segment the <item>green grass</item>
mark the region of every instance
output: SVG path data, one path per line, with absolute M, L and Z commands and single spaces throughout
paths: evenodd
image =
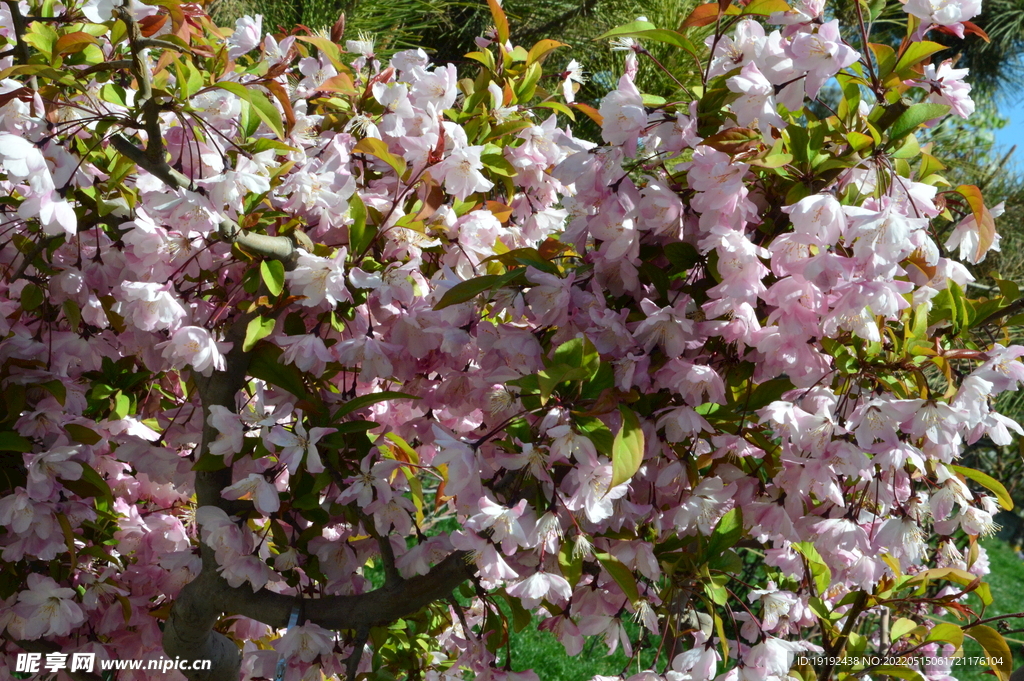
M 1024 562 L 1016 555 L 1016 551 L 1005 542 L 994 538 L 984 541 L 983 545 L 988 552 L 991 572 L 987 577 L 994 603 L 986 609 L 985 617 L 1024 612 Z M 1024 631 L 1015 631 L 1024 629 L 1024 618 L 1011 618 L 1006 620 L 1009 632 L 1004 634 L 1014 657 L 1014 669 L 1024 665 Z M 994 678 L 984 666 L 959 666 L 953 668 L 952 673 L 959 681 L 990 681 Z M 965 657 L 984 655 L 981 648 L 974 640 L 966 639 L 964 645 Z M 977 608 L 978 600 L 972 596 L 970 606 Z M 989 625 L 1002 631 L 995 622 Z
M 515 671 L 534 669 L 542 681 L 588 681 L 595 675 L 601 674 L 615 676 L 624 671 L 628 660 L 619 648 L 613 656 L 606 656 L 607 650 L 602 640 L 588 640 L 582 653 L 575 657 L 569 657 L 560 642 L 549 632 L 537 630 L 535 621 L 511 638 L 512 666 Z M 1024 561 L 1017 557 L 1015 550 L 1003 541 L 994 538 L 982 542 L 989 555 L 991 571 L 987 578 L 993 598 L 993 604 L 986 609 L 985 617 L 1024 612 Z M 986 667 L 965 665 L 952 668 L 952 675 L 960 681 L 993 681 L 994 677 Z M 1004 634 L 1014 655 L 1014 668 L 1024 665 L 1024 631 Z M 964 646 L 965 657 L 983 656 L 982 648 L 971 639 L 966 639 Z M 651 646 L 641 652 L 641 670 L 652 661 L 655 651 Z M 1024 618 L 1006 620 L 1011 631 L 1024 628 Z M 634 643 L 640 631 L 630 622 L 627 627 Z M 630 664 L 627 676 L 638 671 L 635 660 Z M 981 602 L 972 596 L 970 606 L 977 608 Z
M 613 655 L 607 655 L 607 648 L 603 640 L 592 638 L 587 640 L 580 655 L 573 657 L 567 655 L 563 646 L 551 633 L 536 629 L 537 619 L 511 638 L 512 668 L 516 671 L 533 669 L 542 681 L 588 681 L 596 675 L 617 676 L 625 670 L 627 676 L 648 668 L 653 661 L 658 641 L 642 645 L 639 656 L 639 668 L 635 657 L 630 663 L 620 646 Z M 635 647 L 640 628 L 628 622 L 626 628 Z

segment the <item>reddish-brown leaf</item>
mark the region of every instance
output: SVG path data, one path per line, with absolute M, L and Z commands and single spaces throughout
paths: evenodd
M 485 201 L 485 207 L 502 223 L 506 223 L 511 216 L 512 210 L 510 207 L 505 204 L 498 201 L 490 200 Z
M 141 34 L 145 37 L 151 37 L 159 31 L 167 21 L 168 15 L 165 11 L 160 13 L 148 16 L 142 19 L 138 22 L 140 27 Z
M 964 21 L 963 24 L 965 34 L 973 34 L 983 39 L 987 43 L 991 42 L 990 38 L 986 32 L 981 27 L 970 21 Z
M 67 34 L 60 37 L 56 42 L 54 50 L 55 54 L 70 54 L 79 52 L 88 45 L 97 43 L 97 39 L 91 35 L 81 31 Z
M 760 133 L 749 128 L 733 127 L 719 132 L 704 140 L 703 144 L 733 156 L 754 150 L 763 144 Z
M 572 107 L 582 112 L 599 126 L 603 126 L 603 118 L 599 112 L 593 107 L 589 105 L 580 103 L 573 103 Z
M 274 80 L 265 79 L 260 83 L 272 93 L 282 107 L 284 115 L 285 131 L 289 135 L 296 122 L 296 117 L 287 93 L 284 89 L 281 84 Z
M 340 44 L 345 32 L 346 19 L 344 11 L 339 16 L 338 20 L 332 26 L 330 34 L 331 41 L 335 43 Z
M 413 222 L 428 220 L 444 202 L 445 194 L 441 186 L 431 182 L 429 186 L 429 190 L 423 200 L 423 206 L 419 212 L 413 217 Z
M 720 5 L 716 2 L 698 5 L 683 22 L 680 27 L 680 32 L 688 28 L 705 26 L 714 23 L 717 19 L 720 13 Z

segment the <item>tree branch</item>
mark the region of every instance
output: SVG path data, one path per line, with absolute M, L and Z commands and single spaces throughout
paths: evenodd
M 164 627 L 163 644 L 168 656 L 191 660 L 208 659 L 212 661 L 211 670 L 185 672 L 190 681 L 237 681 L 241 661 L 237 648 L 230 640 L 212 629 L 223 613 L 242 615 L 276 628 L 284 628 L 293 609 L 298 606 L 305 614 L 304 620 L 328 629 L 350 629 L 359 631 L 413 614 L 431 603 L 448 597 L 457 586 L 470 577 L 473 571 L 466 552 L 454 552 L 424 575 L 390 582 L 380 589 L 361 595 L 303 599 L 262 589 L 255 593 L 247 587 L 232 588 L 219 574 L 213 550 L 201 545 L 203 565 L 200 575 L 180 592 Z M 212 406 L 219 405 L 234 410 L 236 393 L 245 386 L 251 353 L 243 351 L 244 334 L 251 315 L 242 315 L 229 330 L 225 339 L 233 344 L 225 359 L 225 370 L 194 378 L 203 403 L 204 425 L 200 456 L 208 452 L 209 444 L 218 436 L 207 417 Z M 230 469 L 196 472 L 195 490 L 198 506 L 216 506 L 228 513 L 236 512 L 236 503 L 221 498 L 221 491 L 232 482 Z
M 233 220 L 224 217 L 218 225 L 219 236 L 228 243 L 236 243 L 246 250 L 264 257 L 280 260 L 288 271 L 294 268 L 297 262 L 298 252 L 294 242 L 289 237 L 258 234 L 245 231 Z M 155 160 L 121 135 L 115 134 L 109 139 L 116 150 L 173 189 L 189 189 L 193 183 L 188 177 L 172 168 L 164 159 Z
M 13 49 L 17 63 L 23 64 L 28 64 L 31 53 L 28 45 L 25 41 L 23 37 L 27 29 L 28 22 L 21 12 L 19 0 L 4 0 L 4 4 L 8 6 L 12 19 L 16 43 Z
M 142 124 L 147 136 L 146 146 L 143 151 L 119 134 L 111 136 L 111 142 L 115 149 L 173 189 L 189 189 L 193 187 L 192 179 L 173 169 L 167 162 L 160 117 L 162 105 L 153 95 L 151 74 L 143 58 L 143 51 L 150 47 L 156 47 L 181 50 L 176 44 L 144 38 L 137 22 L 127 8 L 116 8 L 116 16 L 126 24 L 131 55 L 128 65 L 138 84 L 138 94 L 136 99 L 141 109 Z M 217 225 L 220 238 L 230 243 L 234 243 L 255 254 L 282 261 L 289 270 L 294 268 L 297 258 L 297 248 L 290 238 L 248 233 L 243 230 L 232 220 L 225 218 Z

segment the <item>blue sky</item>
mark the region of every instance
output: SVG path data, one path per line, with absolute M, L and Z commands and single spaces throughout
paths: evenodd
M 999 103 L 1000 114 L 1009 119 L 1009 124 L 995 133 L 998 144 L 1008 150 L 1012 145 L 1016 144 L 1018 148 L 1014 156 L 1019 161 L 1024 158 L 1024 91 L 1014 96 L 1004 97 Z

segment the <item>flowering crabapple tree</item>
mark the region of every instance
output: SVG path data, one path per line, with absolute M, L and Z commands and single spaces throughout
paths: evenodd
M 858 5 L 856 25 L 840 26 L 817 0 L 701 4 L 677 31 L 638 21 L 606 35 L 627 52 L 625 75 L 597 109 L 574 101 L 580 68 L 542 73 L 556 41 L 514 47 L 499 3 L 489 0 L 495 24 L 461 72 L 409 50 L 381 64 L 369 39 L 345 40 L 342 20 L 327 34 L 264 35 L 259 17 L 219 29 L 196 4 L 3 1 L 0 11 L 0 162 L 3 166 L 0 397 L 0 633 L 4 652 L 92 652 L 103 658 L 211 659 L 212 670 L 176 672 L 190 679 L 539 679 L 516 668 L 509 637 L 534 617 L 575 656 L 590 636 L 634 658 L 624 676 L 640 681 L 897 678 L 945 680 L 966 636 L 980 643 L 1004 681 L 1012 660 L 988 607 L 984 537 L 1008 495 L 997 480 L 956 464 L 962 448 L 984 436 L 1005 444 L 1020 427 L 989 408 L 992 397 L 1024 381 L 1023 349 L 999 343 L 1020 292 L 1008 281 L 989 299 L 968 299 L 969 269 L 999 242 L 977 187 L 947 185 L 939 151 L 917 143 L 921 127 L 973 109 L 963 71 L 938 58 L 929 32 L 975 33 L 976 2 L 906 0 L 906 39 L 899 45 L 870 43 L 871 11 Z M 672 103 L 637 91 L 638 68 L 661 68 L 643 47 L 661 41 L 692 55 L 703 77 Z M 601 126 L 602 145 L 578 139 L 556 122 L 586 115 Z

